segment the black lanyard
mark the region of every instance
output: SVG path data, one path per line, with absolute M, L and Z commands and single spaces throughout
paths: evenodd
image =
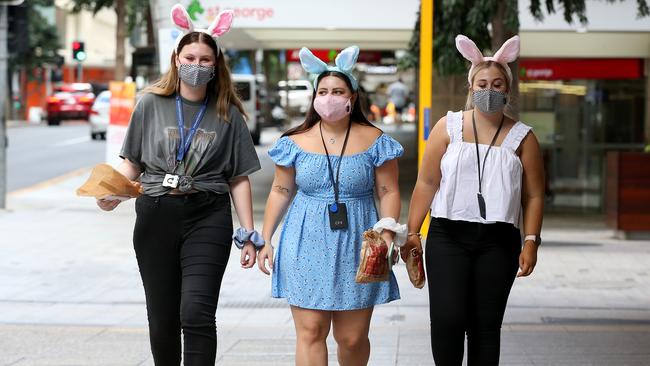
M 208 97 L 205 98 L 201 106 L 189 131 L 187 136 L 185 136 L 185 127 L 182 104 L 180 96 L 177 93 L 176 98 L 176 112 L 180 138 L 176 158 L 177 164 L 183 161 L 185 155 L 189 149 L 191 142 L 196 131 L 206 110 Z
M 335 197 L 335 204 L 339 203 L 338 202 L 339 192 L 339 178 L 340 170 L 342 163 L 342 158 L 344 154 L 346 147 L 349 135 L 351 128 L 351 121 L 350 121 L 347 129 L 344 141 L 340 155 L 339 164 L 337 168 L 336 179 L 335 181 L 333 171 L 332 169 L 329 154 L 323 137 L 322 128 L 322 122 L 319 122 L 319 126 L 321 138 L 326 155 L 327 159 L 328 169 L 331 181 L 333 185 Z
M 503 115 L 498 128 L 487 150 L 483 160 L 483 170 L 481 170 L 480 156 L 479 151 L 478 137 L 476 125 L 475 120 L 474 111 L 472 111 L 472 117 L 473 131 L 475 139 L 475 143 L 477 156 L 478 176 L 478 191 L 477 195 L 478 199 L 480 214 L 483 219 L 486 219 L 486 212 L 485 203 L 484 199 L 482 195 L 482 179 L 486 163 L 487 157 L 491 149 L 494 145 L 496 141 L 500 131 L 504 123 L 505 115 Z

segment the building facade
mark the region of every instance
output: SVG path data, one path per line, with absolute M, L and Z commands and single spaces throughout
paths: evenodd
M 528 8 L 530 4 L 526 1 L 519 1 L 521 52 L 519 67 L 520 116 L 523 121 L 533 126 L 543 149 L 547 172 L 549 209 L 604 212 L 606 204 L 606 156 L 609 151 L 641 151 L 650 141 L 650 130 L 648 69 L 650 57 L 650 18 L 637 19 L 637 1 L 629 0 L 612 3 L 597 1 L 587 1 L 588 24 L 567 24 L 561 14 L 547 15 L 541 23 L 533 19 Z

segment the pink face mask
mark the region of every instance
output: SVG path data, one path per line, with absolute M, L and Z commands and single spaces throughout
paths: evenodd
M 342 119 L 351 113 L 351 99 L 343 96 L 321 95 L 314 98 L 314 108 L 323 120 L 330 121 L 337 121 Z

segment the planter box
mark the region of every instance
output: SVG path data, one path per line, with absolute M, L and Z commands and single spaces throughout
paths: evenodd
M 622 236 L 628 238 L 635 236 L 650 237 L 650 154 L 637 152 L 607 152 L 607 200 L 606 204 L 607 214 L 607 224 L 612 228 L 619 231 Z

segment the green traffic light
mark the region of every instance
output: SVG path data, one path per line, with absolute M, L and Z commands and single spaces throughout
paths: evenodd
M 77 61 L 84 61 L 86 58 L 86 53 L 84 51 L 80 51 L 76 53 L 75 57 Z

